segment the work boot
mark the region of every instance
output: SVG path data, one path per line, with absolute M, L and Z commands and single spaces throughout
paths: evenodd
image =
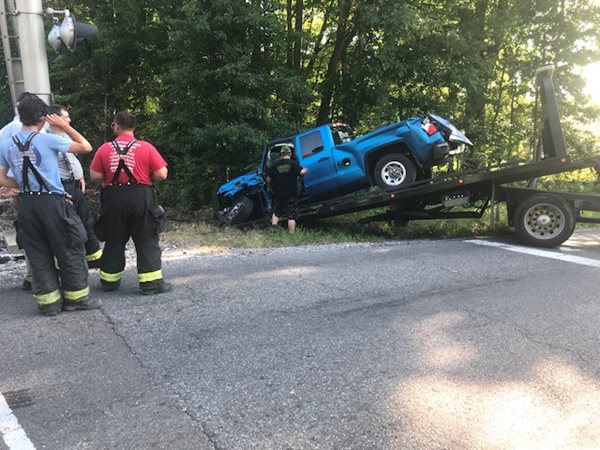
M 90 298 L 87 296 L 77 301 L 69 301 L 65 300 L 63 304 L 63 310 L 66 311 L 88 310 L 99 309 L 102 305 L 102 300 L 94 298 Z
M 114 282 L 109 282 L 102 280 L 100 280 L 103 291 L 108 292 L 118 290 L 121 284 L 121 280 Z
M 163 282 L 159 284 L 154 284 L 153 286 L 145 287 L 140 288 L 140 293 L 143 295 L 152 295 L 170 292 L 170 290 L 171 292 L 173 287 L 171 283 Z
M 25 291 L 31 291 L 32 289 L 32 284 L 30 280 L 24 279 L 22 283 L 22 290 Z
M 63 302 L 64 301 L 60 300 L 53 303 L 46 305 L 38 305 L 38 308 L 41 314 L 45 316 L 55 316 L 61 311 Z

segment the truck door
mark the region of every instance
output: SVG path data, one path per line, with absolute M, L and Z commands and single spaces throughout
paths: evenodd
M 332 139 L 327 127 L 327 133 L 323 133 L 323 128 L 307 132 L 297 136 L 297 155 L 301 166 L 308 169 L 308 173 L 304 177 L 306 192 L 310 197 L 332 192 L 336 190 L 338 186 L 338 180 L 335 162 L 332 156 Z

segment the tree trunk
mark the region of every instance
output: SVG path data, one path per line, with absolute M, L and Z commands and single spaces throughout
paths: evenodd
M 323 21 L 321 28 L 315 40 L 315 45 L 311 56 L 306 67 L 305 71 L 307 78 L 311 76 L 314 66 L 320 53 L 322 49 L 322 43 L 325 32 L 329 24 L 329 18 L 333 7 L 330 4 L 325 10 L 324 14 Z
M 286 7 L 286 15 L 287 31 L 286 54 L 286 63 L 288 67 L 293 68 L 293 52 L 292 41 L 293 43 L 292 35 L 293 25 L 292 21 L 293 11 L 292 4 L 292 0 L 287 0 Z
M 329 61 L 325 77 L 321 86 L 321 101 L 316 123 L 320 125 L 328 122 L 329 118 L 332 99 L 338 74 L 338 67 L 343 55 L 352 39 L 353 31 L 348 29 L 348 24 L 353 1 L 351 0 L 345 0 L 342 4 L 336 33 L 336 37 L 333 51 Z
M 295 11 L 295 34 L 294 38 L 293 59 L 293 68 L 296 73 L 300 73 L 301 69 L 301 56 L 302 44 L 303 22 L 303 0 L 296 0 Z

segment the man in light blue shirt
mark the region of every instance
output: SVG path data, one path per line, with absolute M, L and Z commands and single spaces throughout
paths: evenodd
M 25 93 L 18 105 L 18 112 L 23 125 L 22 130 L 10 139 L 0 142 L 0 186 L 19 189 L 21 193 L 17 213 L 17 237 L 28 256 L 32 271 L 32 292 L 41 313 L 50 316 L 55 315 L 62 310 L 72 311 L 100 308 L 101 301 L 90 299 L 84 245 L 87 237 L 81 220 L 66 197 L 66 193 L 61 182 L 58 166 L 58 153 L 83 153 L 91 151 L 90 143 L 59 116 L 48 114 L 46 104 L 35 95 Z M 62 129 L 72 141 L 64 137 L 50 134 L 39 134 L 45 121 Z M 13 177 L 6 176 L 11 169 Z M 56 269 L 55 258 L 61 270 Z
M 13 120 L 0 129 L 0 142 L 1 142 L 8 138 L 11 138 L 21 131 L 23 125 L 20 120 L 17 109 L 15 107 L 15 116 Z M 24 278 L 22 285 L 22 289 L 26 291 L 31 291 L 31 268 L 26 253 L 24 253 L 26 263 L 27 267 L 27 272 Z M 8 176 L 12 178 L 13 176 L 11 171 L 9 169 Z M 46 132 L 43 128 L 40 132 Z M 20 95 L 18 101 L 22 100 Z

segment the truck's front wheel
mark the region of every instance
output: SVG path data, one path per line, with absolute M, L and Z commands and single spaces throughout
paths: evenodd
M 226 211 L 224 215 L 226 222 L 230 225 L 234 225 L 239 224 L 247 220 L 250 216 L 252 212 L 254 206 L 252 201 L 246 195 L 241 195 L 235 199 L 230 207 Z
M 516 209 L 513 222 L 517 233 L 522 240 L 529 245 L 550 248 L 559 246 L 571 236 L 575 227 L 575 220 L 574 213 L 571 206 L 563 199 L 553 195 L 539 194 L 523 200 Z
M 397 153 L 393 153 L 382 156 L 375 166 L 373 174 L 375 182 L 381 189 L 388 190 L 397 189 L 404 185 L 409 184 L 414 182 L 416 178 L 416 168 L 413 162 L 407 156 Z

